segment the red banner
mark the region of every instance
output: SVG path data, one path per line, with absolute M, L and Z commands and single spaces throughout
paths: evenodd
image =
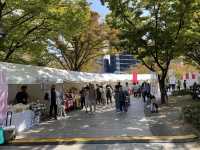
M 134 83 L 138 83 L 137 74 L 137 72 L 133 72 L 132 75 L 132 82 Z

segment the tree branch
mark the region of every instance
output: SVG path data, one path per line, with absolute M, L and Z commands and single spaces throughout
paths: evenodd
M 34 18 L 36 16 L 29 16 L 31 17 L 27 18 L 19 23 L 16 24 L 16 22 L 14 22 L 14 25 L 9 28 L 7 32 L 8 34 L 10 32 L 19 26 Z
M 151 66 L 147 65 L 147 63 L 143 60 L 145 59 L 140 59 L 142 62 L 150 71 L 155 72 L 157 71 Z
M 28 30 L 22 38 L 18 40 L 13 48 L 9 49 L 8 48 L 8 52 L 4 59 L 4 61 L 7 61 L 12 54 L 13 54 L 15 50 L 23 46 L 24 45 L 24 41 L 27 37 L 29 35 L 36 30 L 41 26 L 44 24 L 45 20 L 46 19 L 44 19 L 41 24 L 34 27 Z M 12 42 L 11 47 L 13 44 Z

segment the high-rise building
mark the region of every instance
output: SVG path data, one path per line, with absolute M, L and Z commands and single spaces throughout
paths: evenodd
M 104 72 L 107 73 L 120 73 L 118 74 L 126 72 L 129 68 L 137 64 L 139 62 L 133 57 L 134 56 L 126 53 L 122 53 L 124 54 L 109 55 L 109 58 L 108 56 L 104 57 L 103 62 L 104 62 L 103 67 L 104 65 Z

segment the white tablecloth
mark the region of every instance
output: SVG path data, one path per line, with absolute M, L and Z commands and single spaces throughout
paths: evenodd
M 15 126 L 17 131 L 17 132 L 21 132 L 32 127 L 33 126 L 32 119 L 34 116 L 34 112 L 30 110 L 26 110 L 28 111 L 18 112 L 20 113 L 14 113 L 12 118 L 12 122 L 11 124 Z

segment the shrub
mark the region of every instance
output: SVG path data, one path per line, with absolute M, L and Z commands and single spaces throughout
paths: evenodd
M 184 119 L 188 122 L 192 124 L 198 129 L 200 129 L 200 104 L 191 104 L 193 105 L 185 106 L 183 109 Z
M 178 91 L 173 91 L 172 94 L 174 96 L 178 96 L 191 95 L 191 91 L 190 90 L 184 91 L 186 90 L 182 90 Z

